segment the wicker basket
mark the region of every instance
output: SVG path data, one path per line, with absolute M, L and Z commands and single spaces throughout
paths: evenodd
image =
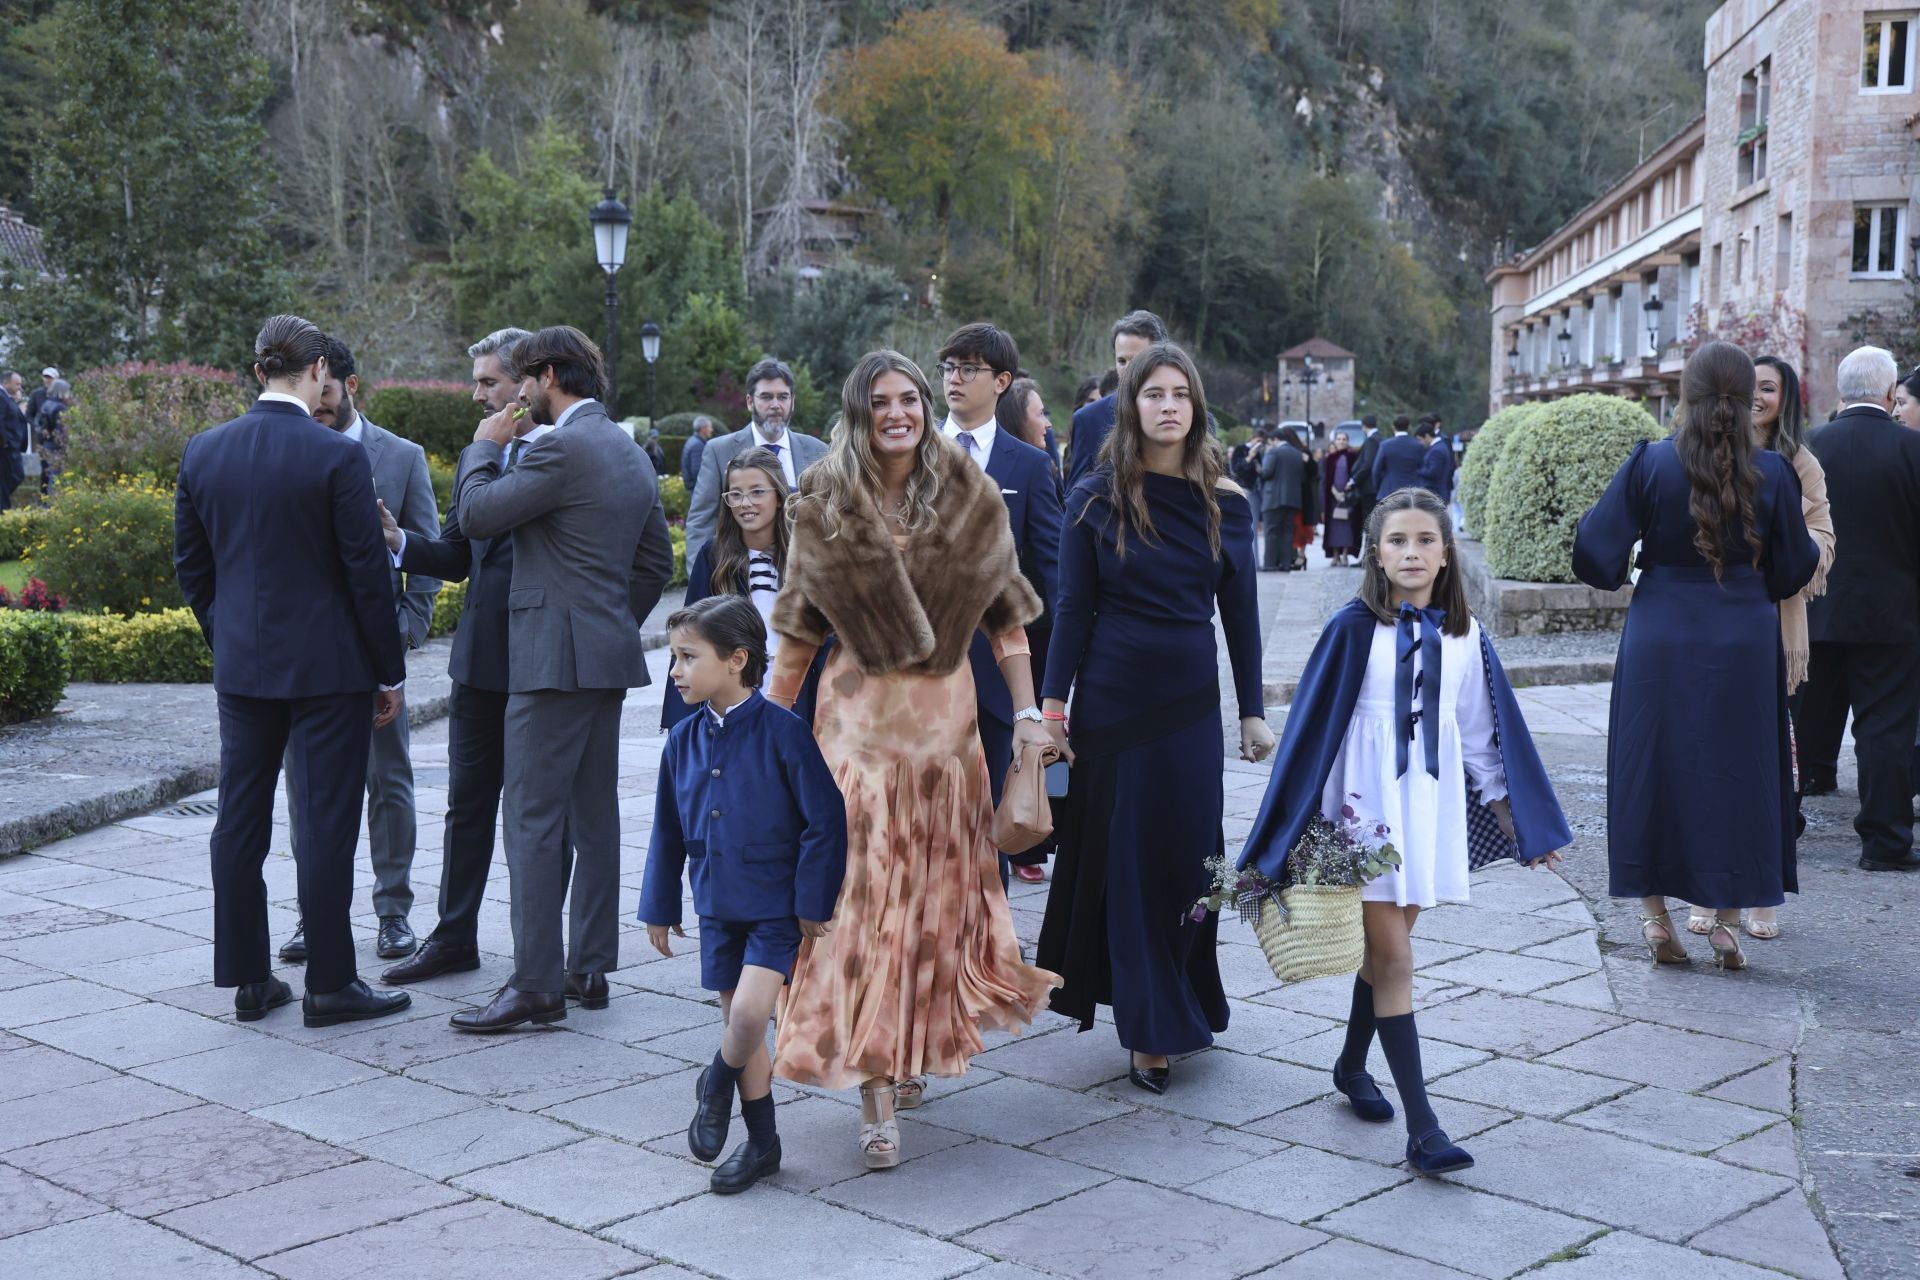
M 1365 945 L 1359 886 L 1321 886 L 1297 885 L 1281 890 L 1279 907 L 1270 899 L 1263 901 L 1255 932 L 1275 978 L 1290 983 L 1357 972 L 1363 962 Z

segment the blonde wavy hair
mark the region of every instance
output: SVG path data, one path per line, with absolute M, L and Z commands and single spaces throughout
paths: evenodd
M 859 509 L 863 497 L 878 508 L 884 490 L 880 468 L 872 446 L 874 419 L 871 402 L 874 385 L 887 373 L 901 373 L 910 380 L 918 395 L 924 425 L 906 490 L 908 532 L 927 529 L 938 519 L 934 504 L 942 484 L 942 460 L 938 443 L 939 425 L 932 416 L 935 402 L 927 379 L 914 361 L 892 349 L 871 352 L 861 359 L 843 384 L 841 414 L 833 426 L 828 454 L 804 473 L 800 494 L 786 505 L 789 524 L 803 507 L 818 508 L 829 538 L 837 536 L 841 519 Z

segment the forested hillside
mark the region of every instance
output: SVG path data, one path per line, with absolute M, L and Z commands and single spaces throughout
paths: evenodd
M 1486 403 L 1484 271 L 1505 242 L 1522 247 L 1561 222 L 1699 108 L 1701 29 L 1712 0 L 954 0 L 940 8 L 867 0 L 7 0 L 0 63 L 0 192 L 43 228 L 66 280 L 6 292 L 0 322 L 30 349 L 59 349 L 67 366 L 127 355 L 237 362 L 259 307 L 286 303 L 338 328 L 378 375 L 458 376 L 464 342 L 497 324 L 569 321 L 600 334 L 602 292 L 584 214 L 608 182 L 635 211 L 630 262 L 620 276 L 624 405 L 646 386 L 636 331 L 649 318 L 668 330 L 659 376 L 662 412 L 738 401 L 732 373 L 764 346 L 805 361 L 817 404 L 868 342 L 920 342 L 947 322 L 996 318 L 1053 386 L 1101 365 L 1106 323 L 1129 306 L 1154 307 L 1204 356 L 1222 405 L 1246 414 L 1273 353 L 1316 332 L 1357 351 L 1371 408 L 1436 408 L 1463 422 Z M 800 290 L 788 271 L 823 199 L 869 210 L 857 261 Z

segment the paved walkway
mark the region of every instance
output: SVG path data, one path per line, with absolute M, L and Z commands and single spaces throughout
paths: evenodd
M 209 817 L 159 812 L 0 861 L 0 1277 L 354 1276 L 397 1268 L 414 1277 L 876 1277 L 1406 1277 L 1508 1276 L 1534 1267 L 1553 1280 L 1630 1275 L 1838 1277 L 1843 1274 L 1809 1201 L 1792 1116 L 1798 1026 L 1750 975 L 1656 974 L 1600 931 L 1580 889 L 1559 876 L 1505 867 L 1476 877 L 1472 901 L 1421 918 L 1416 990 L 1429 1077 L 1442 1122 L 1478 1156 L 1478 1168 L 1449 1181 L 1415 1181 L 1402 1166 L 1400 1127 L 1361 1125 L 1328 1096 L 1348 981 L 1276 985 L 1247 929 L 1227 923 L 1220 954 L 1234 1015 L 1217 1048 L 1177 1063 L 1173 1091 L 1157 1099 L 1126 1086 L 1123 1054 L 1104 1026 L 1085 1036 L 1049 1014 L 1025 1037 L 994 1036 L 965 1079 L 939 1083 L 903 1122 L 905 1163 L 870 1175 L 854 1153 L 854 1097 L 781 1087 L 784 1170 L 744 1198 L 714 1198 L 684 1145 L 694 1075 L 716 1046 L 716 1013 L 690 956 L 652 960 L 630 925 L 611 1008 L 507 1039 L 459 1037 L 444 1020 L 505 980 L 509 942 L 503 866 L 482 921 L 483 970 L 422 985 L 406 1019 L 307 1031 L 292 1008 L 245 1026 L 232 1021 L 230 995 L 210 987 Z M 1581 833 L 1574 868 L 1605 864 L 1593 824 L 1605 730 L 1605 689 L 1569 688 L 1522 694 Z M 630 700 L 622 745 L 627 887 L 637 893 L 652 808 L 658 692 Z M 431 819 L 444 811 L 445 725 L 415 735 L 422 828 L 415 927 L 428 926 L 439 858 Z M 1229 837 L 1244 834 L 1265 785 L 1265 769 L 1227 765 Z M 1311 629 L 1318 573 L 1281 591 L 1279 636 Z M 293 865 L 280 853 L 267 866 L 276 941 L 292 927 Z M 1046 888 L 1015 886 L 1015 916 L 1024 939 L 1036 934 Z M 375 972 L 370 915 L 358 919 L 363 971 Z M 1854 1266 L 1854 1277 L 1913 1274 L 1906 1262 Z M 1686 992 L 1702 990 L 1724 1016 L 1685 1012 Z M 1762 992 L 1763 1014 L 1743 1017 L 1749 992 Z

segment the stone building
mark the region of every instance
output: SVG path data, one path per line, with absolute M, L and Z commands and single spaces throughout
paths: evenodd
M 1329 427 L 1354 417 L 1355 389 L 1355 354 L 1317 335 L 1277 356 L 1277 406 L 1280 421 L 1326 422 Z
M 1887 9 L 1861 0 L 1729 0 L 1706 23 L 1706 110 L 1552 236 L 1488 274 L 1492 294 L 1491 407 L 1587 390 L 1643 397 L 1663 416 L 1674 400 L 1685 357 L 1703 337 L 1724 337 L 1756 354 L 1781 354 L 1801 369 L 1815 421 L 1833 409 L 1834 369 L 1850 344 L 1848 315 L 1902 304 L 1908 285 L 1914 200 L 1920 169 L 1920 96 L 1915 84 L 1920 11 Z

